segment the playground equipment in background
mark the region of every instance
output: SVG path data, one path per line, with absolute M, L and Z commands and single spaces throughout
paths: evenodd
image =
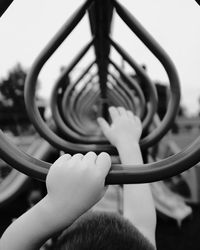
M 5 206 L 10 203 L 13 199 L 13 198 L 18 196 L 29 184 L 30 182 L 30 178 L 26 175 L 22 174 L 14 169 L 13 167 L 12 171 L 10 167 L 10 171 L 7 175 L 7 178 L 3 178 L 0 182 L 0 207 Z M 54 154 L 56 154 L 56 150 L 48 143 L 44 140 L 36 135 L 35 135 L 28 137 L 28 140 L 24 146 L 22 147 L 20 140 L 20 138 L 18 138 L 18 145 L 20 148 L 24 148 L 25 152 L 41 160 L 47 160 Z M 8 169 L 8 166 L 4 166 L 7 165 L 3 161 L 0 167 L 0 171 L 1 173 L 3 167 Z
M 180 97 L 180 86 L 178 76 L 174 64 L 166 53 L 150 34 L 147 32 L 131 13 L 116 0 L 108 0 L 103 3 L 99 0 L 87 0 L 78 8 L 37 57 L 32 66 L 26 79 L 25 94 L 25 99 L 26 105 L 30 119 L 41 136 L 56 148 L 65 152 L 71 153 L 93 151 L 97 152 L 106 151 L 111 154 L 116 154 L 116 150 L 106 142 L 95 125 L 95 121 L 89 117 L 90 112 L 94 106 L 98 108 L 97 113 L 108 119 L 107 105 L 121 105 L 132 109 L 141 117 L 145 133 L 140 142 L 142 151 L 156 144 L 168 131 L 172 125 L 176 116 L 179 107 Z M 52 94 L 51 105 L 55 122 L 52 120 L 51 125 L 47 125 L 41 117 L 35 101 L 35 95 L 37 79 L 41 69 L 52 55 L 78 24 L 88 11 L 92 36 L 91 41 L 79 52 L 68 66 L 62 73 L 56 83 Z M 157 106 L 157 94 L 155 88 L 147 74 L 123 48 L 112 39 L 110 30 L 114 10 L 130 29 L 145 45 L 160 62 L 163 66 L 168 76 L 170 85 L 170 96 L 166 113 L 159 125 L 152 130 L 151 124 L 155 117 Z M 178 153 L 160 161 L 152 163 L 146 163 L 142 166 L 129 166 L 113 164 L 111 170 L 106 179 L 106 184 L 122 184 L 152 182 L 171 177 L 185 171 L 199 162 L 200 148 L 200 138 L 197 138 L 189 147 Z M 13 167 L 21 172 L 33 177 L 44 181 L 51 163 L 49 163 L 38 159 L 26 154 L 20 150 L 8 140 L 2 131 L 0 131 L 0 156 Z M 148 95 L 144 93 L 136 80 L 125 73 L 110 57 L 110 51 L 111 45 L 133 69 L 135 73 L 145 84 L 148 91 Z M 76 65 L 93 45 L 95 52 L 95 60 L 88 65 L 78 79 L 72 84 L 69 76 Z M 79 84 L 90 71 L 95 63 L 98 69 L 96 74 L 98 78 L 94 84 L 86 81 L 84 87 L 79 91 L 80 88 Z M 12 1 L 3 0 L 0 13 L 3 13 Z M 130 95 L 126 94 L 125 88 L 130 91 Z M 91 124 L 84 129 L 86 123 Z M 112 65 L 112 72 L 109 70 Z M 113 79 L 110 79 L 110 74 Z

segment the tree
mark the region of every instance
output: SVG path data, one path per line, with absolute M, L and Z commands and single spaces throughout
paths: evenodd
M 20 64 L 17 64 L 8 74 L 8 75 L 5 79 L 1 79 L 0 82 L 0 121 L 1 127 L 3 126 L 5 128 L 10 130 L 15 134 L 21 133 L 25 130 L 24 129 L 30 126 L 30 122 L 27 113 L 24 100 L 24 89 L 25 79 L 27 74 Z

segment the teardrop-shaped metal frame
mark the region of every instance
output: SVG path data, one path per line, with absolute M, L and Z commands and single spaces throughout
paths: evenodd
M 181 152 L 168 158 L 158 162 L 146 164 L 139 166 L 133 166 L 113 165 L 106 179 L 106 184 L 116 184 L 137 183 L 152 182 L 167 178 L 180 173 L 195 165 L 199 161 L 200 149 L 200 138 L 197 138 L 190 146 Z M 171 61 L 155 42 L 155 41 L 150 38 L 138 24 L 133 27 L 133 20 L 124 8 L 115 1 L 113 1 L 115 7 L 119 15 L 125 20 L 127 24 L 150 49 L 163 64 L 169 76 L 170 81 L 172 84 L 173 106 L 171 102 L 167 112 L 168 119 L 173 119 L 174 110 L 171 109 L 173 108 L 177 109 L 179 102 L 180 93 L 179 89 L 178 78 L 175 70 Z M 0 156 L 11 165 L 20 171 L 34 178 L 45 180 L 50 164 L 46 162 L 36 159 L 26 154 L 10 143 L 2 131 L 0 131 Z M 26 88 L 26 102 L 28 106 L 32 104 L 34 97 L 29 95 L 29 87 L 32 94 L 35 88 L 33 83 L 35 82 L 42 66 L 66 37 L 79 21 L 92 1 L 87 1 L 77 12 L 70 21 L 58 34 L 45 49 L 35 62 L 27 80 L 29 83 Z M 36 107 L 34 106 L 29 108 L 32 115 L 38 112 Z M 47 128 L 42 125 L 43 129 Z M 29 98 L 33 100 L 28 100 Z

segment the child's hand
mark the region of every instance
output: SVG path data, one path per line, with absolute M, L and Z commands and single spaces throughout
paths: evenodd
M 97 156 L 94 152 L 90 152 L 83 156 L 82 154 L 78 154 L 71 156 L 68 154 L 61 156 L 51 167 L 47 176 L 46 182 L 48 195 L 47 196 L 47 203 L 53 210 L 56 214 L 56 219 L 60 222 L 63 220 L 64 223 L 65 218 L 72 221 L 76 219 L 94 205 L 98 201 L 102 198 L 106 190 L 104 182 L 107 175 L 109 171 L 111 164 L 110 156 L 106 153 L 102 153 Z
M 84 156 L 81 154 L 77 154 L 72 157 L 68 154 L 60 157 L 51 167 L 47 176 L 46 182 L 47 188 L 47 195 L 34 206 L 11 224 L 4 233 L 0 241 L 0 248 L 6 250 L 14 249 L 17 250 L 23 250 L 28 249 L 33 250 L 38 249 L 51 237 L 60 232 L 68 227 L 102 197 L 105 191 L 105 178 L 110 168 L 111 164 L 110 158 L 108 154 L 102 152 L 98 157 L 94 152 L 89 152 Z
M 137 143 L 138 144 L 142 131 L 142 126 L 139 118 L 136 116 L 130 111 L 126 110 L 122 107 L 110 107 L 109 110 L 110 115 L 112 120 L 112 124 L 110 126 L 106 121 L 106 120 L 102 118 L 98 118 L 98 122 L 103 132 L 106 137 L 110 142 L 110 143 L 116 147 L 118 147 L 123 144 Z

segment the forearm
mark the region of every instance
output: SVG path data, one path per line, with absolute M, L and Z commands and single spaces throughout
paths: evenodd
M 116 146 L 120 157 L 120 159 L 122 163 L 127 165 L 132 164 L 130 165 L 137 164 L 143 164 L 143 161 L 140 148 L 138 143 L 134 141 L 132 142 L 126 140 L 126 141 L 118 143 L 120 144 Z
M 126 110 L 122 107 L 110 107 L 109 111 L 112 122 L 111 126 L 105 119 L 101 118 L 98 119 L 99 124 L 103 132 L 110 142 L 112 144 L 117 148 L 122 164 L 129 165 L 138 165 L 143 163 L 142 157 L 140 149 L 138 142 L 142 133 L 142 125 L 140 119 L 136 116 L 130 111 Z M 136 184 L 134 185 L 124 185 L 124 216 L 128 218 L 155 246 L 155 233 L 156 217 L 154 204 L 150 188 L 148 184 Z
M 71 224 L 72 222 L 71 218 L 67 219 L 62 223 L 57 222 L 57 218 L 58 214 L 54 213 L 53 209 L 49 205 L 47 196 L 43 199 L 32 208 L 13 222 L 7 229 L 4 233 L 0 241 L 0 250 L 9 250 L 13 249 L 18 250 L 34 250 L 38 249 L 51 237 L 57 232 L 58 232 Z
M 154 237 L 156 222 L 156 216 L 154 202 L 152 197 L 151 190 L 149 184 L 132 184 L 130 185 L 124 185 L 124 203 L 123 207 L 124 211 L 124 216 L 130 220 L 131 220 L 133 224 L 145 234 L 148 238 L 152 239 Z M 134 165 L 143 164 L 142 156 L 138 142 L 125 142 L 120 144 L 117 148 L 119 153 L 122 164 L 130 165 L 128 164 Z M 147 233 L 143 231 L 147 229 Z M 153 235 L 146 235 L 149 233 Z

